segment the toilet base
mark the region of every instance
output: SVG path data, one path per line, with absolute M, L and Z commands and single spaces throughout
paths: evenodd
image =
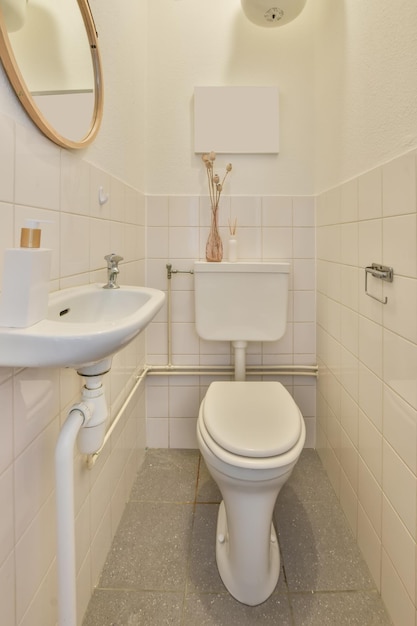
M 236 576 L 236 572 L 232 572 L 230 565 L 229 552 L 229 540 L 226 511 L 224 501 L 222 501 L 219 508 L 217 524 L 216 549 L 216 560 L 219 573 L 222 580 L 229 593 L 237 600 L 242 603 L 251 606 L 255 606 L 267 600 L 274 590 L 278 581 L 280 570 L 280 560 L 278 540 L 273 524 L 271 522 L 271 527 L 269 543 L 269 566 L 265 572 L 262 581 L 259 580 L 258 572 L 256 573 L 250 569 L 250 562 L 247 563 L 248 568 L 244 568 L 240 571 L 241 576 Z
M 249 606 L 255 606 L 266 601 L 273 592 L 278 581 L 280 570 L 280 560 L 278 540 L 273 525 L 273 517 L 275 504 L 281 489 L 290 476 L 303 448 L 305 440 L 305 428 L 304 421 L 299 410 L 294 416 L 294 420 L 299 420 L 300 434 L 298 439 L 290 449 L 275 456 L 243 456 L 224 448 L 209 432 L 205 424 L 205 400 L 202 401 L 197 422 L 197 439 L 199 448 L 208 470 L 213 479 L 217 483 L 223 498 L 218 515 L 216 550 L 216 560 L 220 576 L 229 593 L 238 601 Z M 277 415 L 281 408 L 278 402 Z M 252 427 L 255 428 L 256 415 Z M 229 383 L 235 385 L 244 383 Z

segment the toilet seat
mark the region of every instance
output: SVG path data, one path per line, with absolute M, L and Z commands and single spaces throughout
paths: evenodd
M 269 468 L 276 467 L 290 460 L 304 431 L 301 413 L 288 391 L 279 382 L 215 382 L 210 385 L 200 409 L 199 430 L 206 444 L 218 458 L 232 465 L 249 468 Z

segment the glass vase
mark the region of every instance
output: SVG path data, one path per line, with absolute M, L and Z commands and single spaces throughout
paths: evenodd
M 209 234 L 206 245 L 206 260 L 210 262 L 218 262 L 222 261 L 223 255 L 223 246 L 221 238 L 218 229 L 218 209 L 214 209 L 216 210 L 212 210 L 211 222 L 211 226 Z

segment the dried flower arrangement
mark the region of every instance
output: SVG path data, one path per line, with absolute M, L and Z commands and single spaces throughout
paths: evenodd
M 229 226 L 229 232 L 231 237 L 235 237 L 237 228 L 237 218 L 235 218 L 232 224 L 230 218 L 228 222 Z
M 211 226 L 209 235 L 206 246 L 206 260 L 217 262 L 221 261 L 223 257 L 223 244 L 218 229 L 218 213 L 220 197 L 223 190 L 224 181 L 229 173 L 232 169 L 232 163 L 227 164 L 223 178 L 220 182 L 220 176 L 214 172 L 214 162 L 216 158 L 216 153 L 212 151 L 210 153 L 201 155 L 206 168 L 211 206 Z

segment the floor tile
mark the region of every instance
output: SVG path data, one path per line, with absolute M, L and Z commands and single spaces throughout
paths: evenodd
M 183 626 L 227 626 L 237 625 L 242 626 L 272 625 L 287 626 L 293 626 L 288 599 L 287 595 L 275 594 L 265 603 L 255 607 L 249 607 L 238 602 L 228 594 L 192 594 L 187 596 Z
M 116 590 L 106 590 L 96 589 L 90 602 L 83 626 L 180 626 L 181 622 L 183 599 L 183 594 L 144 592 Z
M 328 478 L 325 470 L 315 450 L 311 449 L 304 449 L 301 454 L 299 460 L 295 466 L 289 480 L 284 484 L 278 497 L 278 503 L 287 500 L 293 501 L 296 498 L 301 501 L 305 502 L 310 501 L 324 501 L 333 503 L 338 507 L 338 502 L 332 486 Z
M 262 605 L 250 607 L 237 602 L 226 590 L 218 573 L 215 556 L 217 513 L 221 494 L 196 450 L 148 450 L 106 561 L 99 584 L 89 604 L 83 626 L 254 626 L 258 625 L 305 626 L 388 626 L 390 622 L 318 456 L 314 450 L 304 450 L 289 480 L 279 494 L 274 513 L 281 551 L 281 572 L 275 592 Z
M 216 483 L 212 478 L 203 459 L 201 459 L 199 471 L 198 481 L 197 488 L 197 502 L 214 502 L 218 503 L 221 502 L 222 498 L 220 491 Z
M 364 562 L 342 511 L 332 503 L 320 502 L 303 502 L 295 499 L 291 503 L 288 501 L 276 506 L 276 519 L 280 544 L 289 591 L 307 591 L 371 589 L 376 587 Z
M 296 625 L 305 626 L 389 626 L 391 622 L 386 615 L 383 604 L 377 592 L 358 592 L 302 594 L 292 594 L 290 600 Z
M 143 501 L 189 502 L 194 502 L 199 458 L 198 450 L 179 450 L 151 449 L 146 452 L 145 460 L 132 489 L 130 500 Z
M 192 534 L 191 553 L 187 585 L 189 592 L 225 592 L 224 586 L 217 569 L 215 554 L 216 536 L 217 517 L 219 505 L 215 504 L 198 504 L 196 506 L 193 530 Z
M 130 502 L 127 505 L 109 555 L 104 567 L 99 587 L 176 591 L 184 588 L 192 525 L 193 506 L 165 503 Z

